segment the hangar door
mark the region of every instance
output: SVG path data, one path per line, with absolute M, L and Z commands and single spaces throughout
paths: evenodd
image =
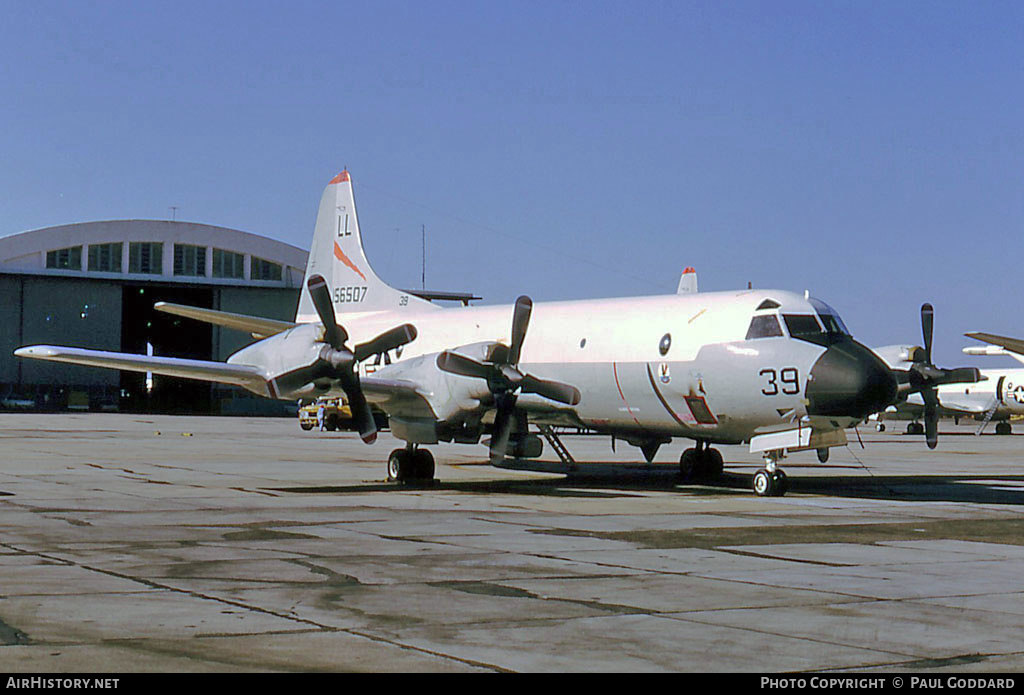
M 212 325 L 160 312 L 153 309 L 154 302 L 164 301 L 212 309 L 213 288 L 149 285 L 124 285 L 122 305 L 122 351 L 160 356 L 212 360 Z M 129 372 L 121 372 L 121 411 L 164 413 L 211 413 L 212 385 L 207 382 L 157 375 Z

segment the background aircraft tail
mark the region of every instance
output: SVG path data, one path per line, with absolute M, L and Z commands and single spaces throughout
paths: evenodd
M 425 300 L 389 286 L 377 276 L 371 267 L 364 251 L 355 206 L 351 177 L 346 169 L 332 179 L 324 191 L 320 204 L 296 318 L 297 323 L 318 321 L 318 315 L 305 282 L 314 274 L 322 275 L 330 285 L 334 310 L 337 315 L 385 311 L 418 310 L 437 307 Z

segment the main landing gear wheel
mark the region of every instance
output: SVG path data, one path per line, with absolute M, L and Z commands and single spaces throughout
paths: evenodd
M 416 481 L 422 482 L 432 480 L 435 472 L 435 464 L 433 456 L 427 449 L 413 449 L 405 448 L 392 451 L 387 461 L 388 480 L 397 482 Z
M 907 424 L 906 430 L 906 434 L 911 435 L 915 435 L 924 434 L 924 427 L 922 423 L 912 422 Z
M 999 435 L 1009 435 L 1012 431 L 1012 427 L 1010 423 L 1006 421 L 1001 421 L 996 424 L 995 433 Z
M 782 497 L 788 490 L 789 486 L 787 477 L 784 471 L 780 469 L 770 472 L 765 468 L 756 472 L 753 477 L 753 490 L 757 495 L 766 497 L 773 496 Z
M 724 461 L 720 452 L 716 449 L 705 446 L 701 447 L 698 442 L 698 447 L 685 449 L 680 458 L 680 476 L 684 482 L 712 480 L 721 476 L 724 469 Z

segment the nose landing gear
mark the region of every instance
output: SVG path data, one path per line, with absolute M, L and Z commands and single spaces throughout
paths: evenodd
M 756 472 L 753 477 L 753 491 L 759 496 L 784 496 L 789 487 L 788 479 L 785 473 L 777 464 L 785 455 L 783 450 L 774 450 L 765 452 L 765 468 Z

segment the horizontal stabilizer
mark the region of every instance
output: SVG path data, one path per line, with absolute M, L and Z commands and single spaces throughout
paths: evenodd
M 282 332 L 296 326 L 291 322 L 271 319 L 171 303 L 165 302 L 158 302 L 153 306 L 156 310 L 166 313 L 190 318 L 204 322 L 222 326 L 249 333 L 258 338 L 268 337 Z
M 253 366 L 179 358 L 162 357 L 102 351 L 49 345 L 36 345 L 16 349 L 14 354 L 20 357 L 139 372 L 150 372 L 163 375 L 201 380 L 240 386 L 260 395 L 273 397 L 261 370 Z

